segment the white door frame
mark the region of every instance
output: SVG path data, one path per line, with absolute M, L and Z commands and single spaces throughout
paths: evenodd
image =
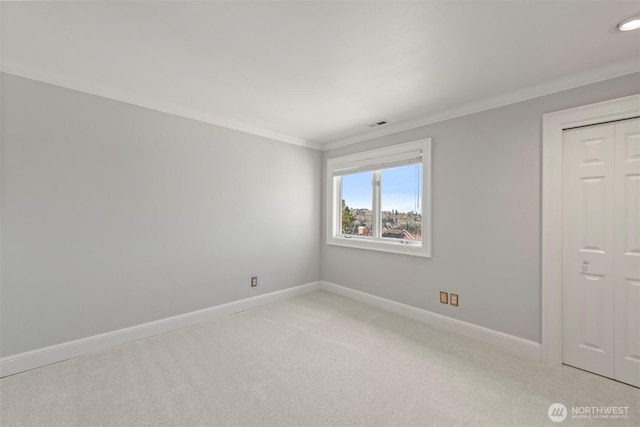
M 563 162 L 562 155 L 563 129 L 625 119 L 638 116 L 640 111 L 640 94 L 556 112 L 543 115 L 542 190 L 542 329 L 541 360 L 556 365 L 562 364 L 562 168 Z

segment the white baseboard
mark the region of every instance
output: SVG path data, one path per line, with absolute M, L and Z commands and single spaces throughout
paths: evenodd
M 540 360 L 541 355 L 540 344 L 504 333 L 400 303 L 328 282 L 311 283 L 208 308 L 127 328 L 0 358 L 0 378 L 83 355 L 101 351 L 113 347 L 193 325 L 303 294 L 310 293 L 321 289 L 337 294 L 401 315 L 494 345 L 514 353 L 531 359 Z
M 160 334 L 218 318 L 299 295 L 316 291 L 320 289 L 320 281 L 298 286 L 233 302 L 126 328 L 59 344 L 0 358 L 0 377 L 6 376 L 87 354 L 108 349 L 112 347 L 147 338 Z
M 541 345 L 535 342 L 473 324 L 390 300 L 328 282 L 322 281 L 320 285 L 320 289 L 337 294 L 398 314 L 463 335 L 494 345 L 521 356 L 540 361 L 541 355 Z

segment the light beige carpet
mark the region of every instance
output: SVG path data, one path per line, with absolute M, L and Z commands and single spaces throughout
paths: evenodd
M 640 389 L 568 367 L 554 367 L 515 356 L 495 347 L 457 335 L 326 292 L 317 292 L 254 309 L 207 323 L 8 377 L 0 380 L 0 425 L 5 426 L 211 426 L 429 426 L 480 425 L 484 426 L 595 425 L 619 426 L 640 425 Z M 550 404 L 558 402 L 568 407 L 629 407 L 627 419 L 578 419 L 569 417 L 561 423 L 552 423 L 547 413 Z

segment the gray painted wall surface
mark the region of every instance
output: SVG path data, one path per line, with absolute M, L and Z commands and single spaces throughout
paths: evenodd
M 2 74 L 1 241 L 2 248 L 0 357 L 131 326 L 321 279 L 531 340 L 540 342 L 540 291 L 541 134 L 542 114 L 640 92 L 640 74 L 624 77 L 372 140 L 323 153 L 13 76 Z M 433 258 L 425 259 L 324 245 L 324 159 L 427 137 L 433 137 Z M 438 304 L 439 290 L 460 293 L 460 308 Z M 260 286 L 252 290 L 247 284 L 252 274 L 260 276 Z
M 400 255 L 323 245 L 321 260 L 323 280 L 438 313 L 537 342 L 541 336 L 541 181 L 542 114 L 629 95 L 640 93 L 640 74 L 634 74 L 619 78 L 439 123 L 326 152 L 323 159 L 432 136 L 433 247 L 431 259 L 418 258 L 408 259 Z M 438 303 L 440 290 L 460 294 L 460 304 L 458 308 Z
M 29 80 L 2 73 L 2 155 L 1 162 L 2 220 L 1 356 L 6 356 L 155 320 L 319 280 L 321 154 L 316 151 Z M 251 290 L 248 279 L 254 274 L 259 275 L 259 286 Z

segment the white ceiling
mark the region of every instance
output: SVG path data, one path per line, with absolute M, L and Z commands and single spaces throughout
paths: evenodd
M 279 2 L 3 2 L 0 7 L 2 23 L 1 67 L 4 71 L 286 141 L 319 148 L 333 147 L 437 120 L 640 70 L 640 32 L 616 33 L 614 24 L 640 11 L 640 2 L 634 1 L 512 1 L 335 2 L 315 1 Z M 385 119 L 391 124 L 373 129 L 369 125 Z

